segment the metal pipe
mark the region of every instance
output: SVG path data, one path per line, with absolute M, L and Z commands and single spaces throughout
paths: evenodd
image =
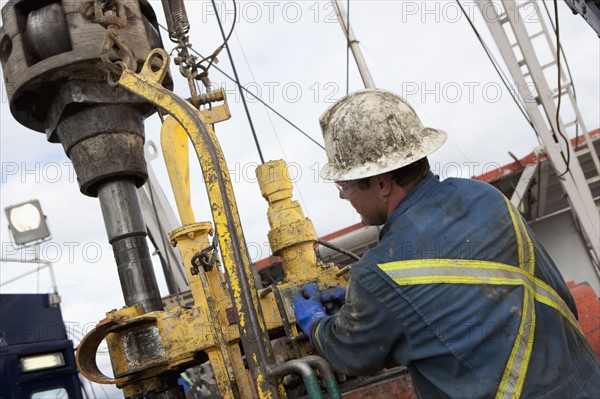
M 351 251 L 345 249 L 330 242 L 319 239 L 317 243 L 323 246 L 343 254 L 356 261 L 360 260 L 360 256 L 359 256 Z
M 353 54 L 359 70 L 365 88 L 370 89 L 376 88 L 374 81 L 371 75 L 356 38 L 352 29 L 349 25 L 349 22 L 346 17 L 346 12 L 340 0 L 332 0 L 338 18 Z
M 333 370 L 330 365 L 325 359 L 318 356 L 310 355 L 312 356 L 307 356 L 301 359 L 307 362 L 311 366 L 319 370 L 324 380 L 328 394 L 330 399 L 341 399 L 342 397 L 338 387 L 337 381 Z
M 146 312 L 162 310 L 163 307 L 146 240 L 146 231 L 135 183 L 129 180 L 114 180 L 100 185 L 98 189 L 98 195 L 110 244 L 112 244 L 126 306 L 141 304 Z
M 300 374 L 302 377 L 307 390 L 308 395 L 310 399 L 323 399 L 322 392 L 316 375 L 313 369 L 304 359 L 294 359 L 281 364 L 274 367 L 269 371 L 269 375 L 276 378 L 283 377 L 293 373 Z
M 146 235 L 146 229 L 135 185 L 131 180 L 113 180 L 101 185 L 98 190 L 99 198 L 110 245 L 117 240 L 130 236 L 137 236 Z

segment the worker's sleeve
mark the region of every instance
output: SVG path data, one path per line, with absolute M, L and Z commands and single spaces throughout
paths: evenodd
M 354 265 L 349 283 L 345 304 L 335 316 L 327 317 L 320 320 L 312 330 L 313 343 L 317 349 L 331 364 L 338 371 L 347 375 L 366 375 L 380 370 L 385 366 L 387 357 L 393 346 L 403 335 L 403 328 L 401 323 L 388 307 L 389 303 L 398 303 L 397 295 L 381 277 L 372 271 L 357 270 L 358 265 Z M 376 297 L 372 292 L 373 287 L 381 287 Z

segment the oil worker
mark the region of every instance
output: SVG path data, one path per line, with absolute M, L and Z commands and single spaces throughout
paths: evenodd
M 383 225 L 378 244 L 353 265 L 345 299 L 343 290 L 328 291 L 328 298 L 323 298 L 314 284 L 307 284 L 295 298 L 295 316 L 298 324 L 321 354 L 340 372 L 349 375 L 368 375 L 392 366 L 403 365 L 408 368 L 416 389 L 422 398 L 600 398 L 600 362 L 578 326 L 576 306 L 568 288 L 552 259 L 510 202 L 491 185 L 470 179 L 449 178 L 441 181 L 431 173 L 427 157 L 446 141 L 446 132 L 424 127 L 411 106 L 402 98 L 388 91 L 369 89 L 350 94 L 331 106 L 320 118 L 328 160 L 320 176 L 337 183 L 341 198 L 349 201 L 367 225 Z M 346 300 L 337 314 L 327 316 L 322 301 L 331 299 Z

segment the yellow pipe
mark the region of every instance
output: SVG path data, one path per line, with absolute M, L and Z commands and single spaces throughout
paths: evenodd
M 271 229 L 268 236 L 273 253 L 282 258 L 286 275 L 284 282 L 292 282 L 299 283 L 313 280 L 318 278 L 317 260 L 314 249 L 314 245 L 317 239 L 313 224 L 309 219 L 305 217 L 301 208 L 297 201 L 292 201 L 292 192 L 293 186 L 290 178 L 289 171 L 284 161 L 276 160 L 261 165 L 257 168 L 256 172 L 262 195 L 269 203 L 268 218 Z

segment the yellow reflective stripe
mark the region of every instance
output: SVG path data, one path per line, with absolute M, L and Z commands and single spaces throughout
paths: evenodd
M 536 323 L 535 300 L 535 294 L 532 294 L 529 290 L 525 294 L 524 304 L 528 304 L 527 308 L 530 314 L 528 323 L 524 327 L 523 337 L 527 337 L 527 342 L 525 345 L 525 351 L 523 359 L 520 366 L 518 375 L 519 377 L 517 387 L 513 396 L 516 398 L 520 397 L 528 369 L 529 362 L 533 348 L 534 339 Z
M 525 378 L 527 373 L 528 365 L 532 350 L 535 325 L 535 309 L 532 295 L 527 289 L 524 294 L 521 320 L 517 336 L 497 392 L 496 399 L 519 398 L 521 393 Z
M 522 285 L 522 281 L 519 279 L 503 278 L 483 278 L 475 276 L 457 276 L 435 275 L 431 275 L 429 276 L 420 276 L 394 279 L 394 281 L 400 285 L 411 285 L 434 284 L 468 284 L 475 285 L 479 284 L 502 285 Z
M 430 269 L 433 267 L 457 267 L 464 268 L 464 267 L 473 268 L 504 269 L 519 270 L 513 266 L 510 266 L 503 263 L 490 261 L 463 259 L 416 259 L 412 260 L 407 260 L 391 262 L 383 264 L 379 264 L 378 267 L 385 272 L 390 271 L 414 269 Z
M 512 204 L 510 202 L 507 197 L 504 197 L 512 221 L 516 236 L 517 240 L 518 257 L 519 265 L 520 269 L 525 269 L 524 259 L 525 253 L 525 247 L 523 243 L 523 238 L 520 229 L 519 230 L 517 218 L 513 210 Z
M 529 281 L 524 286 L 528 287 L 523 295 L 522 317 L 517 335 L 495 399 L 519 398 L 521 393 L 528 367 L 529 360 L 531 353 L 535 328 L 535 307 L 533 301 L 536 296 L 548 298 L 538 292 L 534 275 L 535 269 L 535 254 L 532 242 L 519 212 L 505 196 L 506 203 L 511 218 L 517 239 L 519 263 L 520 270 L 526 271 L 529 275 L 524 275 Z M 557 308 L 563 313 L 561 306 L 557 304 Z M 572 324 L 574 319 L 566 317 Z M 560 300 L 561 305 L 565 302 Z
M 186 372 L 184 372 L 179 375 L 191 386 L 195 385 L 194 384 L 194 383 L 189 377 Z
M 511 218 L 517 239 L 519 263 L 520 268 L 527 270 L 531 274 L 533 275 L 535 270 L 535 254 L 532 242 L 525 226 L 522 218 L 515 207 L 511 204 L 509 200 L 505 197 L 506 204 Z
M 527 231 L 523 218 L 519 216 L 518 221 L 523 235 L 526 239 L 527 243 L 527 253 L 529 257 L 528 262 L 530 266 L 525 269 L 532 275 L 534 275 L 535 269 L 535 253 L 532 241 Z
M 476 260 L 446 259 L 418 259 L 414 260 L 392 262 L 378 265 L 379 268 L 387 274 L 399 285 L 442 284 L 479 284 L 524 286 L 533 296 L 535 300 L 553 308 L 569 321 L 580 332 L 580 327 L 574 315 L 561 297 L 557 294 L 555 290 L 543 281 L 514 266 L 506 265 L 501 263 Z

